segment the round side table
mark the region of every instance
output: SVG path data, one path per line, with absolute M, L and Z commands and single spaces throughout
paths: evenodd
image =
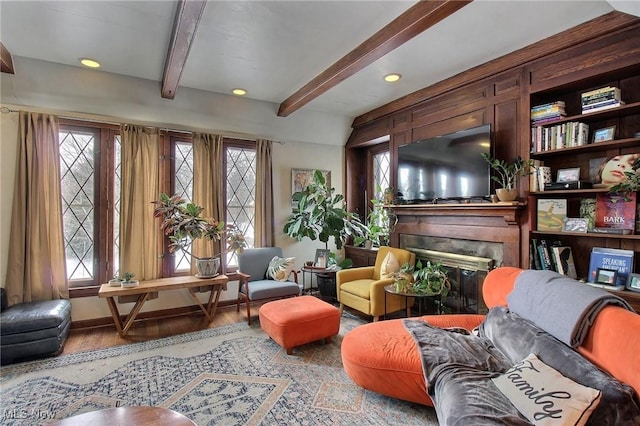
M 160 407 L 142 406 L 134 406 L 132 407 L 123 407 L 111 408 L 84 413 L 64 419 L 58 420 L 48 424 L 48 426 L 84 426 L 88 425 L 97 426 L 125 425 L 148 426 L 197 426 L 196 423 L 185 416 L 172 410 Z
M 386 320 L 386 308 L 387 294 L 393 294 L 391 295 L 401 296 L 405 298 L 405 309 L 408 317 L 410 317 L 410 308 L 408 305 L 408 299 L 412 297 L 418 299 L 419 316 L 422 316 L 422 303 L 425 298 L 436 298 L 441 302 L 441 295 L 429 295 L 418 293 L 400 292 L 396 291 L 394 283 L 384 287 L 385 294 L 384 303 L 385 307 L 384 311 L 385 311 L 384 315 Z M 437 303 L 437 314 L 440 315 L 441 313 L 441 303 Z

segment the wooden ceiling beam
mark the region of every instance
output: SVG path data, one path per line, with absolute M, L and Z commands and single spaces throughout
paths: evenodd
M 165 61 L 165 65 L 161 93 L 161 97 L 169 99 L 174 99 L 187 58 L 206 4 L 207 0 L 180 0 L 177 6 L 170 46 Z
M 4 73 L 15 74 L 14 67 L 11 54 L 0 41 L 0 71 Z
M 631 15 L 615 11 L 603 15 L 515 51 L 465 71 L 376 108 L 355 118 L 352 124 L 353 128 L 364 126 L 372 122 L 400 111 L 405 110 L 428 99 L 459 88 L 463 86 L 483 79 L 501 72 L 558 52 L 571 46 L 610 34 L 623 28 L 628 28 L 632 25 L 637 25 L 637 18 Z
M 280 104 L 278 116 L 285 117 L 296 111 L 311 101 L 393 50 L 454 13 L 473 0 L 424 0 L 417 3 L 324 71 Z

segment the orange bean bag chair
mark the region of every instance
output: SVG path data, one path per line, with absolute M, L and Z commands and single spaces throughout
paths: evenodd
M 343 366 L 348 376 L 361 387 L 384 395 L 430 406 L 434 406 L 427 393 L 419 351 L 412 337 L 403 326 L 402 319 L 397 319 L 366 324 L 358 327 L 346 334 L 341 347 Z M 617 306 L 606 306 L 599 312 L 583 342 L 577 349 L 578 353 L 600 368 L 634 389 L 636 401 L 640 392 L 640 316 Z M 516 279 L 523 270 L 511 267 L 501 267 L 490 272 L 486 278 L 483 287 L 483 296 L 487 307 L 507 306 L 507 296 L 513 288 Z M 425 321 L 436 327 L 461 327 L 471 331 L 483 321 L 485 315 L 428 315 L 414 319 Z

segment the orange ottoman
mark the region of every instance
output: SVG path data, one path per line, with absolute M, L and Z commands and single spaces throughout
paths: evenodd
M 291 354 L 294 347 L 322 339 L 327 343 L 331 342 L 331 337 L 338 334 L 340 323 L 340 313 L 339 309 L 313 296 L 307 295 L 268 302 L 259 308 L 259 318 L 262 329 L 275 341 L 286 350 L 286 354 Z

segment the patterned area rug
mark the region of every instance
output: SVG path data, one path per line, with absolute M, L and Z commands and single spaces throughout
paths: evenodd
M 435 413 L 431 408 L 386 397 L 364 390 L 353 383 L 344 372 L 341 364 L 340 344 L 345 333 L 363 321 L 345 312 L 342 319 L 340 335 L 327 345 L 321 342 L 310 343 L 295 349 L 292 355 L 288 355 L 256 325 L 237 324 L 156 340 L 1 367 L 1 425 L 36 425 L 86 412 L 110 407 L 146 405 L 166 407 L 185 415 L 200 425 L 438 425 Z

